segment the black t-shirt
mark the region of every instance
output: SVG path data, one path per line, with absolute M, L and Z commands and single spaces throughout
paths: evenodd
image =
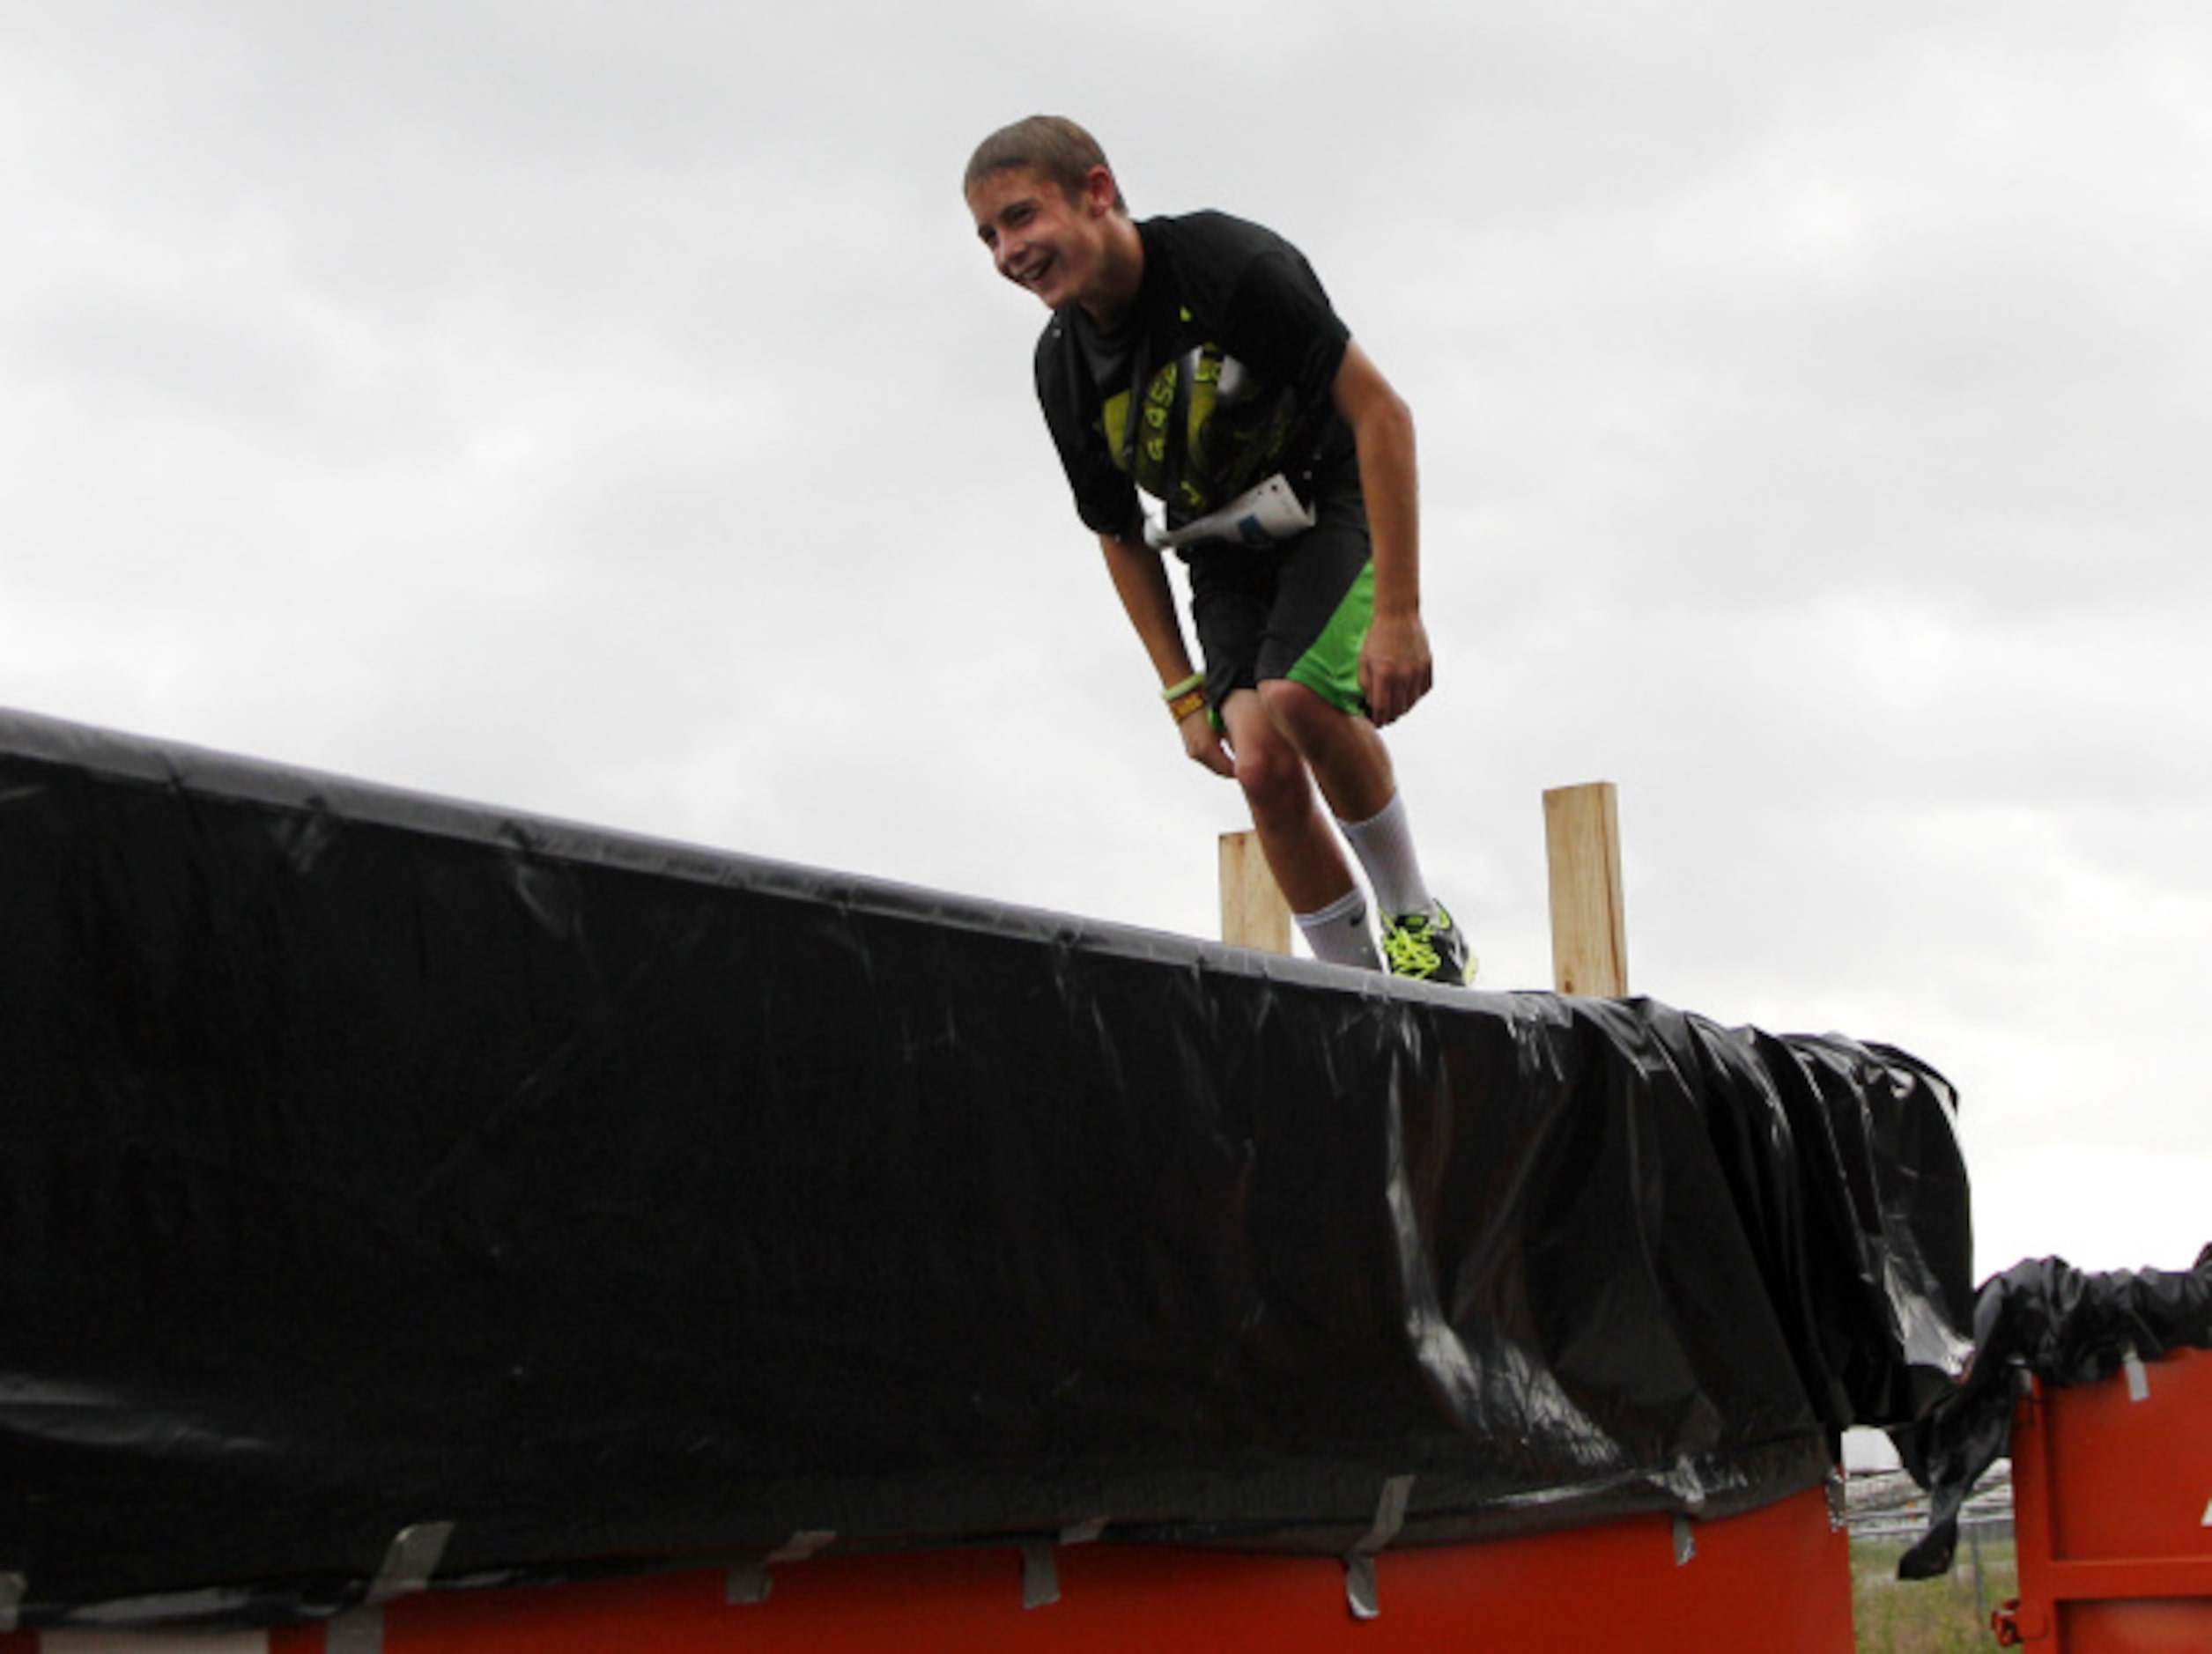
M 1100 534 L 1134 534 L 1140 521 L 1136 489 L 1163 499 L 1171 525 L 1214 511 L 1270 474 L 1284 471 L 1309 498 L 1357 465 L 1350 431 L 1335 410 L 1330 393 L 1350 336 L 1302 255 L 1272 231 L 1215 211 L 1141 221 L 1145 273 L 1135 304 L 1113 335 L 1102 336 L 1078 306 L 1056 312 L 1038 343 L 1035 367 L 1039 397 L 1084 524 Z

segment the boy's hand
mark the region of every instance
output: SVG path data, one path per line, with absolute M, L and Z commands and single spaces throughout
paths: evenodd
M 1358 677 L 1373 726 L 1385 727 L 1410 711 L 1432 685 L 1432 661 L 1424 625 L 1417 613 L 1388 617 L 1378 615 L 1372 623 L 1359 661 Z
M 1188 757 L 1218 775 L 1233 779 L 1235 773 L 1234 760 L 1220 735 L 1215 728 L 1206 709 L 1201 706 L 1182 719 L 1178 726 Z

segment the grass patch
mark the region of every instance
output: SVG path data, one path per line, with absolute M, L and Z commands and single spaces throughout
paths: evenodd
M 1898 1561 L 1908 1546 L 1905 1540 L 1854 1540 L 1852 1546 L 1855 1640 L 1858 1654 L 1975 1654 L 1997 1647 L 1987 1618 L 1989 1611 L 2018 1593 L 2016 1553 L 2011 1540 L 1980 1542 L 1983 1602 L 1978 1611 L 1972 1548 L 1963 1534 L 1951 1572 L 1945 1577 L 1924 1582 L 1903 1582 L 1895 1576 Z

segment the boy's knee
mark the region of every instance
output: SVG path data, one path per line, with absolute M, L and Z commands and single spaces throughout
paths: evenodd
M 1266 814 L 1301 807 L 1306 800 L 1309 785 L 1306 764 L 1297 750 L 1284 740 L 1247 741 L 1236 749 L 1236 776 L 1255 814 Z
M 1272 679 L 1259 685 L 1262 701 L 1275 726 L 1303 750 L 1309 750 L 1340 733 L 1349 716 L 1304 684 L 1290 679 Z

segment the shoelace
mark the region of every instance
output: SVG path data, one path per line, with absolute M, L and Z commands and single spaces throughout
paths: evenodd
M 1384 939 L 1385 950 L 1393 972 L 1400 976 L 1425 977 L 1433 975 L 1442 964 L 1439 954 L 1430 941 L 1430 927 L 1427 920 L 1417 919 L 1392 927 Z

